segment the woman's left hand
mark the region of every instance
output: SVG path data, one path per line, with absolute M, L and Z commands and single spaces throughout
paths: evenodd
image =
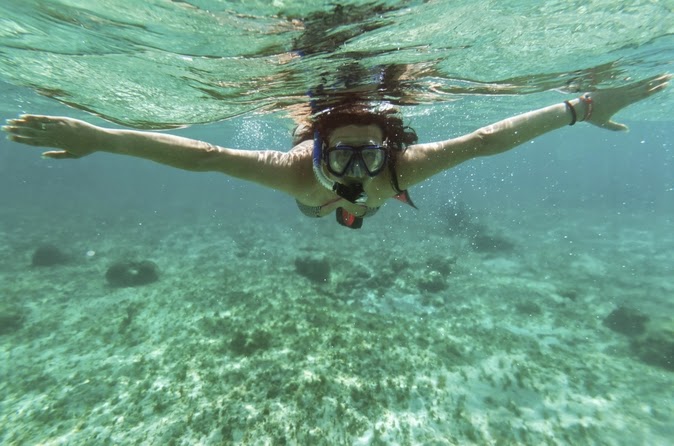
M 623 108 L 649 97 L 665 89 L 672 78 L 671 74 L 666 74 L 657 76 L 615 88 L 594 91 L 588 94 L 592 101 L 591 108 L 591 113 L 587 121 L 594 125 L 611 130 L 627 130 L 627 126 L 616 122 L 611 119 L 613 115 Z M 586 116 L 590 109 L 586 109 Z

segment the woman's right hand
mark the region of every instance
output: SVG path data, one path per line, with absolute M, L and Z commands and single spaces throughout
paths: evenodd
M 592 111 L 589 118 L 586 119 L 588 123 L 610 130 L 625 130 L 628 128 L 624 124 L 618 123 L 612 120 L 613 115 L 623 108 L 649 97 L 664 90 L 672 78 L 671 74 L 663 74 L 614 88 L 608 89 L 602 89 L 586 94 L 592 101 Z
M 90 154 L 96 151 L 96 147 L 100 144 L 104 129 L 79 120 L 66 117 L 61 117 L 27 114 L 15 119 L 7 120 L 7 125 L 3 126 L 2 130 L 8 133 L 8 139 L 15 142 L 34 146 L 53 147 L 61 150 L 56 150 L 44 152 L 43 156 L 56 159 L 73 158 L 79 158 Z

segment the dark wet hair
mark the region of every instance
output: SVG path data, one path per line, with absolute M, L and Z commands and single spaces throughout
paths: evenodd
M 314 114 L 309 125 L 296 129 L 294 136 L 295 144 L 306 140 L 313 140 L 316 129 L 322 139 L 326 139 L 331 132 L 340 127 L 351 125 L 376 125 L 382 129 L 384 139 L 388 139 L 389 147 L 395 151 L 403 151 L 410 145 L 415 144 L 418 140 L 415 130 L 408 126 L 405 126 L 398 108 L 387 104 L 376 106 L 365 103 L 353 103 L 345 105 L 335 106 Z

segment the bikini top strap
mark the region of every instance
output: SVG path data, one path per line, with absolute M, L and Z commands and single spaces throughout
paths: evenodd
M 399 194 L 405 192 L 400 189 L 396 171 L 394 163 L 393 156 L 389 156 L 388 159 L 388 165 L 391 178 L 390 183 L 391 181 L 391 185 L 396 193 L 397 194 Z
M 401 190 L 399 184 L 394 164 L 390 156 L 389 159 L 389 169 L 391 177 L 391 185 L 396 193 L 395 198 L 411 206 L 416 209 L 418 209 L 412 200 L 407 190 Z

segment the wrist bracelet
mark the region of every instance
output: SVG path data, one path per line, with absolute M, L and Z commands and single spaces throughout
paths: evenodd
M 571 122 L 570 122 L 569 126 L 573 126 L 576 122 L 577 120 L 577 116 L 576 111 L 573 105 L 567 100 L 563 101 L 563 102 L 568 110 L 571 112 L 572 118 Z
M 582 121 L 586 121 L 590 119 L 592 115 L 593 109 L 593 101 L 589 93 L 585 93 L 584 95 L 580 96 L 580 100 L 585 104 L 585 113 L 583 118 Z

